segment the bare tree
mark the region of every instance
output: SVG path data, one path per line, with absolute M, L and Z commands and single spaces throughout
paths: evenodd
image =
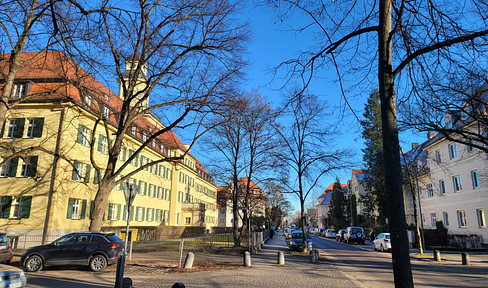
M 300 223 L 303 234 L 303 243 L 306 243 L 306 218 L 305 203 L 308 197 L 320 182 L 323 176 L 337 169 L 346 167 L 347 163 L 347 154 L 344 150 L 332 148 L 339 134 L 333 127 L 326 125 L 327 119 L 324 112 L 324 108 L 316 97 L 310 94 L 303 93 L 296 94 L 287 102 L 283 115 L 289 117 L 290 123 L 284 123 L 281 128 L 278 127 L 277 131 L 283 142 L 282 146 L 285 147 L 280 151 L 281 160 L 290 170 L 290 175 L 294 180 L 287 182 L 287 190 L 297 196 L 300 202 Z
M 284 187 L 270 181 L 268 181 L 265 186 L 266 196 L 266 203 L 267 201 L 266 210 L 266 216 L 269 220 L 272 227 L 277 227 L 281 225 L 283 218 L 288 217 L 293 209 L 290 202 L 285 198 L 284 193 Z
M 369 89 L 368 84 L 378 85 L 381 105 L 384 161 L 386 192 L 389 197 L 389 222 L 391 227 L 393 272 L 396 287 L 413 287 L 413 283 L 408 247 L 401 180 L 400 147 L 398 137 L 396 83 L 402 89 L 399 95 L 408 97 L 417 95 L 420 81 L 448 74 L 452 71 L 451 66 L 456 63 L 476 63 L 477 58 L 486 54 L 487 16 L 487 5 L 485 1 L 438 2 L 421 0 L 413 1 L 401 0 L 397 1 L 387 0 L 361 2 L 351 1 L 333 1 L 329 3 L 310 1 L 285 1 L 273 1 L 278 8 L 288 13 L 300 13 L 310 20 L 301 27 L 296 27 L 297 31 L 312 30 L 317 33 L 312 48 L 301 54 L 299 58 L 285 62 L 291 74 L 301 76 L 307 86 L 318 69 L 333 67 L 336 71 L 343 88 L 350 81 L 347 91 Z M 358 83 L 358 79 L 366 80 Z
M 214 1 L 197 0 L 191 1 L 175 1 L 167 3 L 140 0 L 127 3 L 110 3 L 112 7 L 107 7 L 105 2 L 98 4 L 90 3 L 85 7 L 77 6 L 81 16 L 58 23 L 68 35 L 84 35 L 79 39 L 64 42 L 65 51 L 71 58 L 85 64 L 86 70 L 98 75 L 113 75 L 120 85 L 119 94 L 121 102 L 113 116 L 107 117 L 102 105 L 96 107 L 84 106 L 89 112 L 97 117 L 92 129 L 93 140 L 90 144 L 91 162 L 98 175 L 98 186 L 89 230 L 99 230 L 109 195 L 114 187 L 144 169 L 166 161 L 180 161 L 190 150 L 180 146 L 185 153 L 181 155 L 168 154 L 156 161 L 147 162 L 121 177 L 122 173 L 139 155 L 146 147 L 154 146 L 161 136 L 177 128 L 194 127 L 195 134 L 191 146 L 196 138 L 210 128 L 203 122 L 206 116 L 216 110 L 220 99 L 226 97 L 243 64 L 238 56 L 242 49 L 241 43 L 246 39 L 246 32 L 233 18 L 238 4 L 228 0 Z M 137 125 L 142 138 L 142 144 L 121 165 L 119 159 L 123 149 L 125 134 Z M 107 159 L 98 163 L 93 156 L 99 132 L 108 140 Z M 100 93 L 89 86 L 76 84 L 83 102 L 92 97 L 103 98 Z M 160 115 L 165 126 L 145 124 L 141 122 L 149 113 Z M 98 13 L 84 13 L 89 9 L 97 9 Z

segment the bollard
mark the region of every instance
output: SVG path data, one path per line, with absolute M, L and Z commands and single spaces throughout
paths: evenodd
M 194 254 L 193 252 L 189 252 L 187 255 L 186 259 L 185 260 L 184 267 L 185 269 L 189 269 L 193 267 L 192 266 L 194 261 Z
M 439 250 L 434 250 L 434 261 L 441 261 L 441 257 L 440 252 Z
M 319 259 L 319 255 L 318 250 L 314 249 L 310 251 L 310 262 L 315 264 L 318 260 Z
M 126 278 L 123 278 L 123 288 L 132 288 L 133 286 L 132 279 L 128 277 L 124 277 Z
M 247 251 L 245 252 L 244 253 L 244 267 L 251 267 L 251 254 Z
M 282 265 L 286 264 L 285 263 L 285 259 L 283 251 L 279 251 L 278 254 L 278 260 L 277 264 Z
M 462 265 L 470 265 L 470 261 L 469 254 L 467 252 L 463 252 L 462 255 Z

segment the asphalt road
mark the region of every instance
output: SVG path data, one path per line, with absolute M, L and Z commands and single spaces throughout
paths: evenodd
M 365 245 L 347 244 L 335 241 L 335 239 L 328 239 L 312 236 L 315 244 L 319 250 L 320 254 L 332 261 L 337 268 L 345 274 L 359 282 L 366 287 L 394 287 L 391 254 L 387 252 L 381 252 L 373 251 L 372 245 Z M 488 287 L 488 267 L 474 266 L 462 266 L 461 263 L 457 264 L 436 263 L 436 262 L 412 259 L 411 261 L 415 287 Z

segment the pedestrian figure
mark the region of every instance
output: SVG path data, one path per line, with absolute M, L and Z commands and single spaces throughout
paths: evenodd
M 272 229 L 274 228 L 270 229 L 270 238 L 273 239 L 274 233 L 274 229 Z
M 371 232 L 370 233 L 370 240 L 373 241 L 374 241 L 375 237 L 375 233 L 373 231 Z

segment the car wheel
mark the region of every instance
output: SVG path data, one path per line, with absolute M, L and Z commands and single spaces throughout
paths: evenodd
M 92 257 L 89 264 L 92 271 L 97 272 L 103 271 L 106 267 L 107 265 L 107 261 L 105 257 L 101 255 L 96 255 Z
M 27 272 L 36 272 L 42 269 L 43 263 L 43 262 L 40 256 L 34 255 L 32 256 L 30 256 L 25 262 L 25 267 L 24 267 Z

